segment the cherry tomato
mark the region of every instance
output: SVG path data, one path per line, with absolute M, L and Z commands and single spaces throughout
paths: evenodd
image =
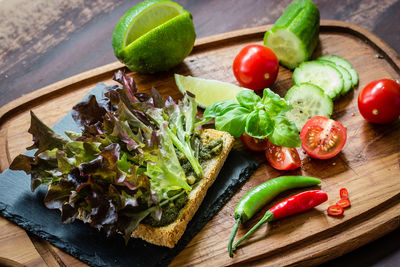
M 334 216 L 338 216 L 343 215 L 344 211 L 344 210 L 341 206 L 337 205 L 332 205 L 330 206 L 329 206 L 327 210 L 328 214 Z
M 233 64 L 233 71 L 236 78 L 240 85 L 247 88 L 255 90 L 259 90 L 270 87 L 275 81 L 278 74 L 279 68 L 279 63 L 277 57 L 272 50 L 264 46 L 260 45 L 249 45 L 244 47 L 235 58 Z
M 351 204 L 350 200 L 348 199 L 343 199 L 339 200 L 336 204 L 337 205 L 343 207 L 341 208 L 346 208 L 350 206 Z
M 244 145 L 249 149 L 253 151 L 261 152 L 266 150 L 268 141 L 268 139 L 259 139 L 252 137 L 245 133 L 243 133 L 240 138 Z
M 268 162 L 270 163 L 272 167 L 278 170 L 292 170 L 296 169 L 301 166 L 301 161 L 298 153 L 296 148 L 291 148 L 279 146 L 275 145 L 268 141 L 268 143 L 266 151 L 265 151 Z
M 383 124 L 392 122 L 398 119 L 400 115 L 400 85 L 393 80 L 387 79 L 380 79 L 382 80 L 377 80 L 370 83 L 361 91 L 358 97 L 358 107 L 361 114 L 367 121 L 374 123 Z
M 347 199 L 349 198 L 349 194 L 346 188 L 341 188 L 340 191 L 340 198 L 343 199 Z
M 307 121 L 303 127 L 300 133 L 300 137 L 302 144 L 302 148 L 307 154 L 313 158 L 322 159 L 327 159 L 331 158 L 335 156 L 341 151 L 344 146 L 346 142 L 347 136 L 346 130 L 341 123 L 321 116 L 316 116 Z

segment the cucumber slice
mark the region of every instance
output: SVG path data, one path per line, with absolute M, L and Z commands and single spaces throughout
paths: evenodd
M 353 88 L 352 77 L 352 76 L 348 70 L 340 65 L 336 65 L 336 67 L 341 73 L 344 81 L 344 85 L 342 90 L 340 93 L 341 95 L 345 95 L 348 92 Z
M 325 94 L 323 90 L 317 86 L 309 83 L 302 83 L 294 86 L 286 93 L 285 98 L 292 106 L 294 108 L 287 112 L 286 115 L 289 119 L 295 123 L 300 132 L 305 123 L 311 118 L 315 116 L 323 116 L 329 118 L 333 111 L 333 102 L 331 98 Z
M 344 82 L 342 91 L 339 93 L 342 95 L 346 94 L 346 93 L 352 89 L 352 78 L 348 70 L 340 65 L 338 65 L 330 61 L 319 59 L 317 60 L 320 61 L 326 64 L 333 64 L 333 67 L 336 67 L 338 71 L 339 70 L 342 75 L 343 80 Z
M 348 70 L 351 75 L 352 79 L 352 86 L 353 88 L 358 85 L 359 79 L 359 77 L 357 71 L 354 69 L 352 68 Z
M 285 113 L 289 120 L 293 121 L 296 125 L 298 130 L 301 131 L 301 129 L 306 122 L 313 117 L 318 116 L 323 116 L 328 118 L 332 115 L 333 109 L 333 102 L 331 98 L 325 94 L 323 90 L 317 86 L 313 84 L 309 83 L 304 83 L 293 86 L 286 94 L 285 98 L 292 106 L 294 108 Z
M 325 60 L 330 61 L 347 69 L 351 76 L 352 80 L 352 87 L 354 87 L 358 84 L 359 80 L 359 77 L 357 71 L 353 68 L 351 63 L 345 59 L 339 56 L 335 55 L 322 55 L 324 56 L 320 56 L 317 60 Z
M 340 92 L 342 91 L 344 82 L 341 73 L 337 69 L 330 64 L 326 64 L 320 61 L 309 61 L 301 63 L 299 67 L 294 70 L 292 79 L 294 84 L 299 84 L 307 82 L 314 84 L 318 86 L 323 89 L 325 93 L 332 99 L 339 95 Z
M 352 64 L 350 62 L 343 58 L 339 56 L 335 55 L 325 55 L 318 57 L 317 61 L 318 60 L 325 60 L 330 61 L 338 65 L 340 65 L 348 69 L 352 68 Z
M 284 12 L 278 19 L 273 26 L 264 36 L 264 45 L 272 49 L 277 56 L 281 64 L 289 69 L 293 69 L 303 62 L 310 58 L 317 44 L 318 40 L 320 16 L 318 8 L 311 0 L 295 0 L 288 6 Z

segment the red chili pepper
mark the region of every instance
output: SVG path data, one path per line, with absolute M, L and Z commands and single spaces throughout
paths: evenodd
M 339 200 L 336 204 L 337 205 L 343 207 L 341 208 L 346 208 L 350 206 L 351 204 L 350 200 L 348 199 L 343 199 Z
M 291 197 L 290 197 L 274 206 L 269 211 L 272 213 L 275 220 L 279 219 L 295 214 L 308 210 L 326 201 L 328 198 L 327 194 L 321 190 L 312 190 L 310 191 L 303 192 Z
M 264 223 L 279 219 L 305 211 L 311 209 L 316 206 L 324 202 L 328 199 L 326 192 L 319 190 L 312 190 L 297 194 L 282 201 L 271 208 L 266 212 L 261 220 L 252 228 L 240 239 L 233 245 L 233 250 L 247 237 L 260 227 Z
M 341 206 L 337 205 L 332 205 L 328 207 L 327 211 L 329 215 L 334 216 L 339 216 L 343 215 L 344 211 L 344 210 Z
M 349 198 L 349 194 L 346 188 L 341 188 L 340 191 L 340 198 L 343 199 L 347 199 Z

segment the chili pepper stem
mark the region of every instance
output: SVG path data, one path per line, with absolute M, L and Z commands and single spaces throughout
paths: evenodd
M 274 217 L 272 212 L 268 210 L 264 215 L 259 221 L 256 225 L 255 225 L 241 238 L 233 245 L 232 250 L 234 251 L 239 244 L 250 235 L 256 231 L 261 225 L 267 222 L 274 220 Z
M 232 259 L 233 256 L 233 253 L 232 246 L 234 239 L 238 230 L 239 225 L 241 224 L 241 220 L 239 219 L 237 219 L 234 226 L 233 226 L 231 234 L 229 240 L 228 245 L 228 249 L 229 255 Z

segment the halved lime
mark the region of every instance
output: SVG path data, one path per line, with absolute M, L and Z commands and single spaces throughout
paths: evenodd
M 164 0 L 149 0 L 137 4 L 124 15 L 116 26 L 114 30 L 112 41 L 115 56 L 129 67 L 133 71 L 145 73 L 152 73 L 167 70 L 183 61 L 183 59 L 191 52 L 196 37 L 191 14 L 175 2 Z
M 224 100 L 231 99 L 236 101 L 236 94 L 242 90 L 249 90 L 242 87 L 237 86 L 229 83 L 219 81 L 200 78 L 189 76 L 183 76 L 175 73 L 175 81 L 178 88 L 183 95 L 187 91 L 195 95 L 195 99 L 199 106 L 204 109 L 215 102 Z

